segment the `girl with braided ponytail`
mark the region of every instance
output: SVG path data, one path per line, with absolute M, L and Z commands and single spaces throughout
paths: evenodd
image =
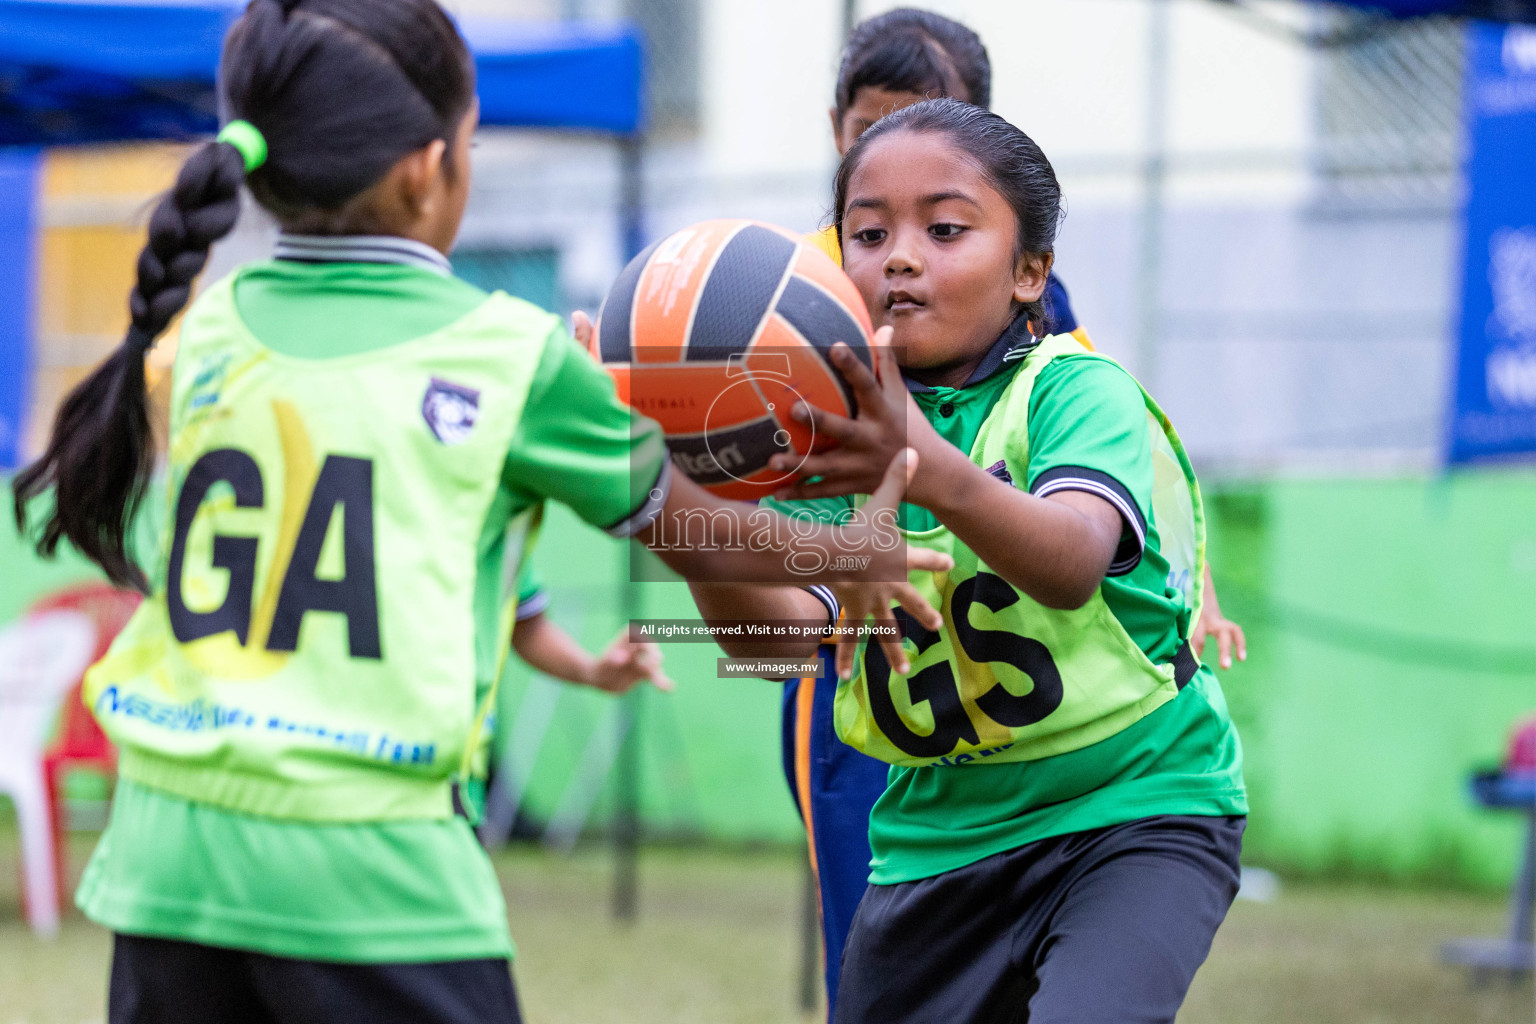
M 64 402 L 45 454 L 16 481 L 17 518 L 49 487 L 56 496 L 37 538 L 44 553 L 66 540 L 147 599 L 85 683 L 84 698 L 122 753 L 112 817 L 76 897 L 86 915 L 116 933 L 108 1012 L 110 1024 L 324 1021 L 417 1024 L 518 1021 L 505 909 L 497 880 L 453 797 L 472 774 L 509 640 L 516 645 L 517 581 L 546 499 L 554 498 L 613 535 L 641 540 L 685 578 L 810 582 L 793 568 L 828 550 L 867 551 L 864 570 L 825 574 L 857 608 L 907 603 L 921 622 L 938 619 L 909 585 L 878 582 L 951 565 L 943 554 L 889 550 L 887 529 L 916 460 L 906 451 L 869 469 L 886 473 L 862 524 L 771 530 L 772 547 L 705 552 L 664 545 L 657 518 L 752 514 L 670 474 L 660 428 L 630 415 L 607 374 L 572 341 L 557 317 L 501 293 L 489 295 L 452 276 L 447 259 L 469 195 L 469 144 L 477 119 L 472 61 L 456 28 L 433 0 L 253 0 L 226 37 L 220 72 L 229 125 L 190 158 L 151 220 L 123 345 Z M 273 259 L 245 265 L 204 290 L 184 316 L 172 379 L 165 529 L 160 557 L 139 569 L 123 541 L 153 461 L 143 389 L 143 355 L 185 304 L 211 244 L 233 228 L 242 182 L 283 227 Z
M 64 537 L 101 566 L 113 583 L 144 590 L 148 584 L 125 550 L 126 523 L 141 500 L 153 457 L 145 389 L 144 356 L 188 299 L 192 283 L 205 264 L 211 244 L 231 231 L 239 212 L 239 188 L 246 175 L 240 154 L 230 144 L 212 143 L 194 153 L 150 219 L 148 243 L 139 257 L 137 283 L 130 295 L 131 325 L 121 346 L 66 398 L 60 409 L 52 439 L 43 457 L 15 477 L 14 486 L 15 515 L 25 524 L 28 502 L 51 486 L 55 487 L 55 510 L 40 532 L 39 551 L 51 557 Z

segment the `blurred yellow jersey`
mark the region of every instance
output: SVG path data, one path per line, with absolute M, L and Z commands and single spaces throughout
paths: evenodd
M 841 266 L 842 260 L 840 241 L 835 226 L 829 226 L 814 233 L 806 236 L 806 240 L 813 244 Z
M 842 260 L 840 241 L 835 226 L 829 226 L 806 236 L 806 240 L 815 246 L 841 266 Z M 1073 327 L 1068 333 L 1090 351 L 1095 351 L 1094 346 L 1086 330 L 1074 322 Z M 1065 291 L 1053 277 L 1052 282 L 1055 286 L 1054 291 L 1060 296 L 1052 303 L 1057 306 L 1065 305 Z M 1072 317 L 1069 306 L 1066 313 L 1069 319 L 1076 320 Z

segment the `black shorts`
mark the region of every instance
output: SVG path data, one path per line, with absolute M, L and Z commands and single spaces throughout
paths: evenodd
M 1172 1022 L 1238 889 L 1243 817 L 1156 816 L 1106 828 L 1044 839 L 937 876 L 901 884 L 869 886 L 855 917 L 843 958 L 835 1021 L 840 1024 L 1158 1024 Z
M 521 1024 L 508 960 L 496 959 L 422 963 L 346 964 L 298 960 L 177 941 L 117 934 L 115 938 L 109 990 L 108 1024 L 421 1024 Z

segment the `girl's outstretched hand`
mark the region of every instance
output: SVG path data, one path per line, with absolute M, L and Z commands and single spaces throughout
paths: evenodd
M 937 466 L 945 442 L 933 429 L 910 396 L 890 344 L 890 326 L 879 329 L 872 350 L 876 372 L 872 373 L 842 342 L 832 348 L 830 358 L 853 389 L 858 408 L 857 418 L 851 419 L 800 403 L 791 414 L 798 421 L 811 424 L 817 436 L 836 440 L 837 448 L 808 456 L 801 463 L 799 455 L 781 454 L 770 460 L 770 468 L 780 472 L 793 472 L 798 464 L 799 481 L 778 490 L 774 496 L 781 500 L 798 500 L 840 495 L 873 493 L 890 462 L 900 449 L 909 447 L 919 452 L 929 470 Z M 906 499 L 922 505 L 916 496 Z
M 1247 654 L 1245 633 L 1238 624 L 1223 615 L 1210 565 L 1207 561 L 1204 568 L 1205 598 L 1200 615 L 1195 624 L 1190 640 L 1195 655 L 1202 658 L 1208 637 L 1214 637 L 1217 642 L 1218 665 L 1224 670 L 1232 667 L 1234 653 L 1238 661 L 1245 661 Z
M 839 625 L 851 631 L 838 635 L 837 669 L 840 678 L 851 678 L 858 649 L 858 628 L 871 618 L 878 630 L 876 637 L 894 670 L 903 674 L 911 667 L 902 643 L 901 629 L 891 610 L 897 604 L 916 620 L 931 630 L 942 628 L 942 615 L 907 581 L 913 571 L 946 572 L 953 566 L 952 558 L 939 552 L 905 543 L 896 525 L 896 510 L 918 466 L 919 456 L 910 448 L 899 450 L 860 512 L 860 523 L 841 528 L 852 544 L 859 544 L 859 530 L 877 552 L 883 547 L 887 549 L 872 556 L 864 574 L 856 580 L 829 584 L 843 609 Z
M 1233 664 L 1233 655 L 1239 661 L 1246 661 L 1246 635 L 1239 624 L 1222 616 L 1219 609 L 1208 608 L 1202 610 L 1190 637 L 1191 646 L 1196 656 L 1202 658 L 1208 638 L 1215 637 L 1217 644 L 1218 665 L 1223 669 L 1230 669 Z
M 662 656 L 658 645 L 652 642 L 631 640 L 627 626 L 591 664 L 587 683 L 597 689 L 614 694 L 626 693 L 640 683 L 648 681 L 659 690 L 670 693 L 676 686 L 662 669 Z

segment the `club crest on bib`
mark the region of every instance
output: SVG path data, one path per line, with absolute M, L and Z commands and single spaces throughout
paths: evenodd
M 437 439 L 445 445 L 459 444 L 467 440 L 478 418 L 479 391 L 433 377 L 424 395 L 422 406 L 423 418 Z

